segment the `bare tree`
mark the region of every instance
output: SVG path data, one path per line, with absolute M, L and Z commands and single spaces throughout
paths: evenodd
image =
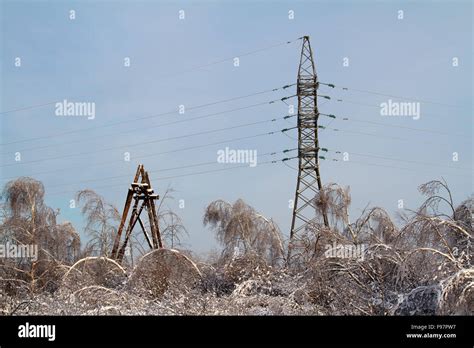
M 159 214 L 160 222 L 164 228 L 161 229 L 161 234 L 167 245 L 173 248 L 177 246 L 182 246 L 182 237 L 185 235 L 189 235 L 180 217 L 175 213 L 169 210 Z
M 164 239 L 165 245 L 169 245 L 171 248 L 180 247 L 183 245 L 182 242 L 183 237 L 189 235 L 187 230 L 184 225 L 182 220 L 178 214 L 171 210 L 167 204 L 167 201 L 175 199 L 171 194 L 175 191 L 170 187 L 168 186 L 161 198 L 157 207 L 157 213 L 160 226 L 160 230 L 162 238 Z
M 84 202 L 81 212 L 86 218 L 86 223 L 85 230 L 91 238 L 86 247 L 94 254 L 97 254 L 101 256 L 108 256 L 110 252 L 120 218 L 120 214 L 115 206 L 105 201 L 103 197 L 91 190 L 83 190 L 78 192 L 77 199 L 79 203 Z
M 57 289 L 62 264 L 72 264 L 78 256 L 80 251 L 80 238 L 70 223 L 57 225 L 56 218 L 59 213 L 44 204 L 44 188 L 41 182 L 34 179 L 25 177 L 8 182 L 5 186 L 2 195 L 2 222 L 0 226 L 0 240 L 4 243 L 12 243 L 18 245 L 28 245 L 38 250 L 35 258 L 23 258 L 4 260 L 0 266 L 4 285 L 13 289 L 26 285 L 29 291 L 37 291 L 43 289 Z M 4 280 L 10 278 L 10 282 Z
M 232 258 L 236 252 L 246 254 L 255 253 L 267 260 L 270 264 L 274 264 L 283 258 L 283 245 L 279 229 L 274 223 L 256 212 L 253 208 L 247 205 L 243 200 L 239 199 L 233 204 L 220 200 L 210 203 L 206 209 L 203 221 L 205 225 L 209 225 L 215 230 L 217 239 L 224 246 L 223 255 L 224 258 Z

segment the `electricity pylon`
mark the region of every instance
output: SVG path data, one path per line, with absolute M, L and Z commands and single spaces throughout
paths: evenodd
M 298 134 L 298 154 L 299 162 L 297 183 L 294 201 L 293 212 L 290 236 L 290 244 L 288 254 L 289 259 L 291 255 L 291 249 L 295 246 L 299 233 L 317 222 L 317 215 L 320 210 L 317 207 L 316 197 L 322 187 L 319 164 L 318 119 L 319 113 L 317 105 L 317 90 L 319 86 L 312 52 L 309 39 L 309 36 L 304 36 L 302 46 L 297 82 L 298 112 L 297 118 Z M 323 207 L 322 216 L 325 227 L 329 227 L 327 213 Z
M 129 189 L 126 200 L 119 228 L 116 235 L 112 251 L 112 258 L 120 262 L 122 261 L 126 248 L 128 242 L 134 227 L 138 221 L 150 249 L 157 249 L 163 247 L 161 237 L 159 230 L 158 221 L 154 200 L 160 199 L 158 195 L 154 194 L 148 174 L 144 169 L 143 165 L 139 164 L 134 180 Z M 143 209 L 147 209 L 149 222 L 151 239 L 140 216 Z M 123 243 L 120 246 L 121 237 L 129 212 L 132 201 L 134 201 L 131 214 Z

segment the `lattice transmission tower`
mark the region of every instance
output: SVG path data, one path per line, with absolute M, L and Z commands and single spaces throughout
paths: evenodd
M 297 118 L 298 136 L 298 154 L 299 162 L 297 183 L 294 201 L 293 212 L 290 236 L 290 244 L 288 257 L 291 257 L 291 251 L 298 245 L 298 235 L 311 225 L 316 224 L 321 210 L 317 208 L 317 202 L 316 198 L 322 187 L 319 164 L 318 117 L 319 115 L 317 103 L 317 90 L 319 86 L 309 36 L 304 36 L 303 38 L 297 82 L 298 112 Z M 327 213 L 323 208 L 322 216 L 325 227 L 329 227 Z

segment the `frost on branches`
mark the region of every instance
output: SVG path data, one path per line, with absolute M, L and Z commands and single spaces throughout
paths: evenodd
M 474 270 L 471 264 L 474 203 L 473 196 L 455 206 L 446 182 L 432 181 L 419 187 L 426 200 L 418 210 L 398 216 L 396 224 L 386 211 L 378 207 L 365 210 L 359 218 L 351 222 L 348 212 L 350 201 L 349 189 L 333 184 L 326 185 L 316 197 L 318 209 L 328 213 L 331 228 L 327 228 L 321 223 L 311 224 L 299 238 L 298 246 L 288 253 L 288 244 L 275 222 L 265 217 L 241 200 L 231 203 L 220 200 L 209 203 L 203 218 L 204 225 L 213 229 L 222 250 L 203 257 L 181 249 L 163 249 L 147 252 L 139 240 L 134 240 L 132 250 L 121 265 L 108 257 L 119 216 L 116 209 L 93 191 L 81 191 L 78 198 L 83 204 L 88 240 L 84 246 L 71 223 L 56 223 L 57 212 L 45 205 L 43 184 L 31 178 L 20 178 L 5 185 L 1 207 L 0 244 L 34 245 L 38 248 L 36 258 L 20 255 L 0 258 L 0 313 L 5 315 L 322 315 L 471 315 L 474 311 Z M 162 231 L 185 231 L 178 216 L 171 212 L 160 213 L 160 225 Z M 175 245 L 180 235 L 170 234 Z M 164 219 L 172 213 L 176 218 Z

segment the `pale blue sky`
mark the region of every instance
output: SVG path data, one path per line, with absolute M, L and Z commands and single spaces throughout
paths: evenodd
M 48 205 L 61 209 L 60 221 L 71 220 L 80 231 L 82 224 L 79 209 L 69 209 L 69 201 L 78 189 L 92 188 L 122 209 L 127 189 L 138 162 L 143 162 L 158 192 L 170 185 L 174 188 L 176 201 L 169 204 L 182 216 L 190 235 L 185 241 L 188 247 L 203 252 L 215 246 L 212 233 L 201 226 L 205 206 L 216 198 L 231 201 L 242 198 L 266 216 L 273 218 L 288 236 L 291 217 L 288 200 L 293 198 L 297 172 L 281 164 L 267 165 L 164 180 L 154 179 L 206 170 L 225 168 L 223 164 L 160 172 L 160 170 L 216 160 L 216 152 L 224 147 L 255 149 L 261 154 L 296 147 L 295 140 L 280 134 L 139 159 L 133 157 L 226 140 L 294 126 L 295 118 L 199 136 L 159 142 L 146 146 L 128 146 L 133 143 L 154 140 L 286 116 L 288 109 L 282 102 L 172 125 L 150 128 L 155 125 L 246 106 L 294 94 L 296 89 L 259 95 L 178 114 L 178 104 L 190 107 L 283 86 L 296 81 L 301 41 L 240 57 L 239 68 L 229 60 L 197 69 L 191 68 L 309 35 L 315 56 L 319 80 L 349 87 L 443 103 L 421 103 L 421 120 L 404 117 L 383 119 L 377 107 L 334 101 L 338 98 L 377 106 L 390 97 L 321 87 L 320 93 L 334 96 L 333 101 L 321 102 L 320 111 L 356 119 L 450 133 L 446 135 L 363 123 L 335 120 L 330 127 L 373 134 L 381 137 L 327 130 L 321 132 L 321 145 L 330 149 L 436 164 L 431 166 L 352 155 L 349 163 L 322 161 L 322 180 L 351 186 L 353 204 L 351 212 L 353 220 L 367 204 L 381 206 L 395 214 L 399 199 L 404 199 L 407 208 L 415 208 L 422 201 L 416 187 L 429 180 L 444 177 L 448 182 L 458 203 L 472 193 L 473 132 L 472 111 L 472 5 L 470 1 L 435 2 L 431 1 L 262 1 L 256 2 L 166 1 L 1 1 L 0 16 L 2 31 L 0 51 L 1 69 L 0 112 L 66 99 L 96 103 L 96 119 L 54 116 L 54 105 L 1 114 L 0 178 L 2 185 L 11 177 L 31 175 L 45 183 Z M 177 113 L 109 127 L 102 125 L 170 111 Z M 4 145 L 16 141 L 88 128 L 87 131 Z M 22 164 L 15 163 L 13 153 L 22 152 Z M 124 151 L 131 152 L 132 162 L 122 160 Z M 120 176 L 120 178 L 81 183 L 86 180 Z M 177 199 L 185 199 L 185 209 L 177 209 Z M 123 68 L 124 57 L 131 57 L 131 67 Z M 76 20 L 69 20 L 69 10 L 76 10 Z M 21 57 L 22 67 L 14 67 L 15 57 Z M 452 67 L 452 57 L 459 57 L 459 67 Z M 459 162 L 452 162 L 452 152 L 459 152 Z M 186 20 L 179 20 L 178 12 L 185 10 Z M 349 57 L 349 67 L 343 67 L 343 57 Z M 288 19 L 288 10 L 294 10 L 295 19 Z M 399 9 L 404 11 L 404 20 L 397 19 Z M 128 127 L 141 130 L 125 134 Z M 120 147 L 102 152 L 99 148 Z M 87 155 L 67 157 L 84 151 Z M 27 163 L 53 157 L 58 159 Z M 382 136 L 404 138 L 399 141 Z M 262 163 L 272 157 L 259 158 Z M 116 163 L 100 165 L 102 161 Z

